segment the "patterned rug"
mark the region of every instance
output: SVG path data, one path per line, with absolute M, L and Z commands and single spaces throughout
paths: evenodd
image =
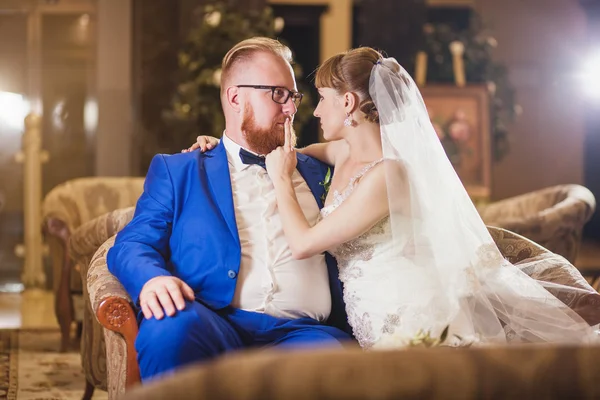
M 0 400 L 60 400 L 78 400 L 82 397 L 85 386 L 85 379 L 81 366 L 79 353 L 75 350 L 65 353 L 59 353 L 60 334 L 58 330 L 0 330 Z M 93 399 L 107 398 L 106 393 L 96 390 Z

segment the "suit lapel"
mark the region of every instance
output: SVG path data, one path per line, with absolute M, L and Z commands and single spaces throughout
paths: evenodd
M 297 152 L 297 169 L 308 185 L 319 207 L 322 208 L 323 204 L 321 197 L 324 192 L 324 186 L 319 183 L 324 177 L 323 172 L 317 162 L 316 162 L 307 156 Z
M 204 163 L 209 183 L 221 213 L 235 241 L 239 244 L 239 236 L 235 218 L 235 215 L 229 168 L 226 151 L 222 139 L 218 146 L 211 153 L 206 153 L 207 159 L 204 160 Z
M 205 154 L 206 158 L 204 164 L 210 186 L 216 200 L 217 205 L 234 239 L 239 243 L 239 236 L 235 219 L 235 215 L 227 155 L 222 140 L 217 147 L 212 151 Z M 324 192 L 324 187 L 319 182 L 323 180 L 324 176 L 323 172 L 318 163 L 301 153 L 297 153 L 298 164 L 297 169 L 309 187 L 319 207 L 322 208 L 323 204 L 321 197 Z

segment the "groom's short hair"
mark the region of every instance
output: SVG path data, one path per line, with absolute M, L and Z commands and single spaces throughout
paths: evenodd
M 291 64 L 292 62 L 292 52 L 288 47 L 277 40 L 265 37 L 254 37 L 241 41 L 229 50 L 222 60 L 221 77 L 221 90 L 226 89 L 226 84 L 229 77 L 236 66 L 241 63 L 250 59 L 255 53 L 262 52 L 267 52 L 279 57 Z

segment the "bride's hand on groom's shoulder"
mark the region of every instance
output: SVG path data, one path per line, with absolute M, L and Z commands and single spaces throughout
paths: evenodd
M 183 153 L 191 152 L 199 148 L 201 152 L 205 152 L 214 148 L 219 144 L 219 139 L 214 137 L 210 136 L 203 135 L 205 136 L 198 136 L 196 142 L 188 148 L 181 151 Z
M 294 141 L 291 126 L 291 122 L 288 118 L 285 123 L 285 138 L 283 146 L 278 147 L 266 156 L 265 162 L 267 171 L 274 184 L 291 177 L 293 172 L 296 168 L 297 163 L 296 152 L 294 146 Z

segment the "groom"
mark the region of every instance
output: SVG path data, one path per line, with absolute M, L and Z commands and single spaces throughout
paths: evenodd
M 226 122 L 226 130 L 219 145 L 211 151 L 155 156 L 147 174 L 143 193 L 138 202 L 133 220 L 118 234 L 115 245 L 108 253 L 108 268 L 124 286 L 143 314 L 136 343 L 142 380 L 170 372 L 183 365 L 241 348 L 272 346 L 292 347 L 321 345 L 338 346 L 350 337 L 335 263 L 329 256 L 319 255 L 303 260 L 294 260 L 284 237 L 273 186 L 264 168 L 264 155 L 284 144 L 284 120 L 293 117 L 302 99 L 296 88 L 289 49 L 277 41 L 266 38 L 252 38 L 239 43 L 224 57 L 222 65 L 221 100 Z M 322 206 L 321 198 L 326 167 L 314 159 L 298 154 L 298 166 L 293 178 L 298 199 L 307 218 L 315 222 Z

